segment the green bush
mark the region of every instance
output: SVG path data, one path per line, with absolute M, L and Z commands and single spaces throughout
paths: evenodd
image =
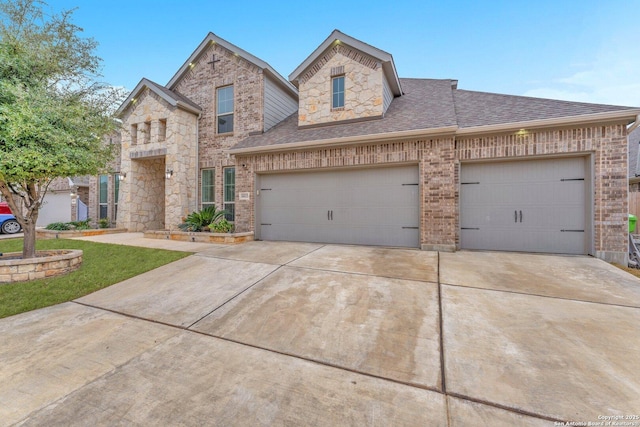
M 98 224 L 99 228 L 103 229 L 108 228 L 109 228 L 110 224 L 110 222 L 108 218 L 101 218 L 100 220 L 99 218 Z
M 50 230 L 63 231 L 70 230 L 71 226 L 67 223 L 59 222 L 49 223 L 45 228 L 45 229 Z
M 85 219 L 87 220 L 80 221 L 76 221 L 68 222 L 67 224 L 71 226 L 75 227 L 76 230 L 84 230 L 91 229 L 90 223 L 91 219 Z
M 233 231 L 234 225 L 228 221 L 224 218 L 223 218 L 218 221 L 214 223 L 210 224 L 208 226 L 211 231 L 217 233 L 229 233 Z
M 223 218 L 226 213 L 224 210 L 219 210 L 214 206 L 210 206 L 206 208 L 189 214 L 178 227 L 184 231 L 200 231 Z

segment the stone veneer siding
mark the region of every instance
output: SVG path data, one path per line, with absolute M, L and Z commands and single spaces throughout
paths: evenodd
M 139 97 L 134 105 L 128 109 L 123 117 L 121 168 L 127 175 L 126 179 L 120 183 L 120 200 L 118 204 L 118 213 L 117 226 L 134 231 L 161 229 L 176 229 L 186 215 L 196 209 L 197 197 L 197 137 L 198 115 L 170 105 L 148 88 Z M 160 120 L 166 120 L 166 135 L 164 139 L 160 137 Z M 137 125 L 137 136 L 134 144 L 131 133 L 131 124 Z M 173 169 L 173 175 L 170 180 L 165 178 L 165 169 Z
M 343 45 L 336 45 L 319 58 L 312 67 L 300 77 L 298 124 L 302 126 L 334 122 L 338 121 L 383 116 L 383 73 L 381 64 L 367 55 Z M 331 68 L 344 66 L 345 86 L 345 97 L 344 108 L 332 109 L 332 81 Z
M 203 111 L 199 121 L 199 131 L 198 136 L 199 144 L 198 175 L 196 187 L 198 204 L 197 208 L 200 209 L 201 198 L 200 193 L 201 178 L 200 169 L 215 168 L 215 201 L 218 208 L 223 208 L 223 168 L 236 165 L 234 157 L 227 154 L 227 150 L 248 136 L 252 132 L 261 132 L 264 126 L 263 104 L 264 90 L 264 75 L 260 68 L 216 43 L 212 43 L 199 58 L 188 73 L 174 85 L 174 90 L 187 97 L 201 107 Z M 217 114 L 216 89 L 228 85 L 234 85 L 234 133 L 217 134 Z M 215 69 L 210 63 L 213 54 L 221 61 L 215 63 Z
M 236 228 L 238 232 L 255 231 L 255 174 L 345 167 L 377 166 L 418 163 L 421 184 L 420 195 L 422 201 L 420 224 L 421 248 L 429 250 L 453 250 L 459 247 L 459 178 L 460 162 L 475 160 L 526 160 L 534 156 L 575 155 L 592 155 L 594 163 L 594 181 L 593 196 L 595 201 L 593 222 L 595 255 L 603 259 L 624 263 L 627 248 L 626 233 L 627 222 L 626 127 L 621 124 L 568 129 L 541 130 L 524 133 L 433 138 L 330 148 L 317 148 L 297 151 L 248 155 L 238 155 L 237 163 L 246 164 L 246 168 L 238 168 L 236 174 L 236 192 L 248 192 L 252 195 L 249 201 L 236 201 Z

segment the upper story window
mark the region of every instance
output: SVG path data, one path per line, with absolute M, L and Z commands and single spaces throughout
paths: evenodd
M 344 108 L 344 92 L 345 76 L 340 76 L 338 77 L 332 77 L 332 109 L 340 108 Z
M 233 132 L 234 106 L 234 95 L 233 86 L 225 86 L 217 89 L 217 133 L 221 134 L 224 133 L 229 133 Z

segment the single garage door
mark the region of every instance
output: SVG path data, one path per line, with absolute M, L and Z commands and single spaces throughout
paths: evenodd
M 45 197 L 42 205 L 40 209 L 36 226 L 45 226 L 54 222 L 67 222 L 71 221 L 71 198 L 68 191 L 61 193 L 48 192 Z
M 495 163 L 478 163 L 462 164 L 460 177 L 461 233 L 461 247 L 465 249 L 479 249 L 555 253 L 584 254 L 588 252 L 590 236 L 589 210 L 588 206 L 590 185 L 586 157 Z
M 419 247 L 419 200 L 418 167 L 414 165 L 388 168 L 340 170 L 262 175 L 258 176 L 257 219 L 257 236 L 263 240 L 274 240 L 411 247 Z

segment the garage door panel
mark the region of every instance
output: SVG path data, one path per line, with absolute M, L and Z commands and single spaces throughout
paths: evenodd
M 375 245 L 419 247 L 419 190 L 417 165 L 400 167 L 335 171 L 321 171 L 260 176 L 259 186 L 262 190 L 258 199 L 258 207 L 260 228 L 259 238 L 266 240 L 286 240 Z
M 588 245 L 587 187 L 585 158 L 561 158 L 540 160 L 477 164 L 464 164 L 461 168 L 461 193 L 460 198 L 461 248 L 481 249 L 581 254 L 586 253 Z

